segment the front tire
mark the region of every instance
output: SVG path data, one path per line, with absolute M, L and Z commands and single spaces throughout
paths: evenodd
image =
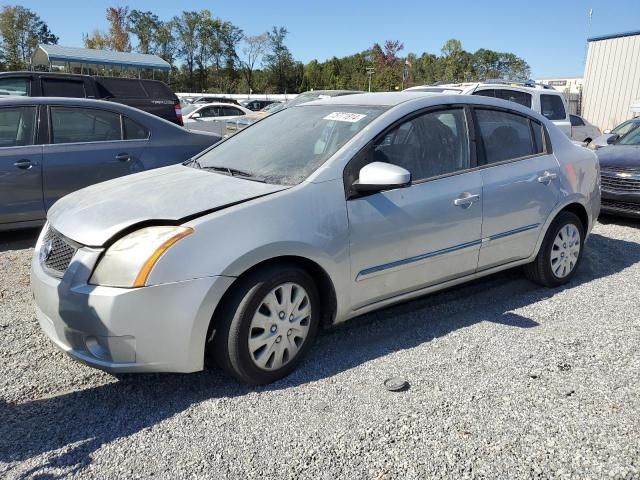
M 275 266 L 260 269 L 241 279 L 223 305 L 216 326 L 216 332 L 210 350 L 217 364 L 242 382 L 255 385 L 271 383 L 288 375 L 297 367 L 310 348 L 317 333 L 320 321 L 319 297 L 316 285 L 307 272 L 295 265 Z
M 534 261 L 524 267 L 525 274 L 531 281 L 547 287 L 556 287 L 567 283 L 574 275 L 581 261 L 584 248 L 585 228 L 580 220 L 574 213 L 564 211 L 560 213 L 554 220 L 547 231 L 540 249 Z

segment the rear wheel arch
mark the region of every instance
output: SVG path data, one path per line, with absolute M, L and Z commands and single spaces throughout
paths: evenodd
M 589 223 L 589 217 L 586 209 L 581 203 L 574 202 L 565 206 L 557 213 L 555 217 L 557 217 L 562 212 L 567 211 L 572 213 L 576 215 L 580 220 L 582 224 L 584 231 L 588 232 L 590 224 Z

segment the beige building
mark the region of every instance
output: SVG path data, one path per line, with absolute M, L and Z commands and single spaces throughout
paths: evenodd
M 588 52 L 585 70 L 582 103 L 582 113 L 585 118 L 603 130 L 612 128 L 633 116 L 632 105 L 640 99 L 640 31 L 596 37 L 588 39 Z

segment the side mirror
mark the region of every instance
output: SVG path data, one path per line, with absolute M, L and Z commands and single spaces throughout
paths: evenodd
M 609 134 L 611 133 L 611 129 L 606 129 L 608 130 L 604 130 L 603 133 L 604 134 Z
M 197 119 L 202 117 L 202 114 L 198 112 L 194 113 L 193 113 L 190 118 L 193 119 Z
M 621 137 L 617 134 L 610 134 L 612 135 L 608 137 L 606 141 L 609 145 L 613 144 Z
M 404 187 L 409 185 L 411 181 L 411 175 L 409 171 L 401 167 L 392 164 L 381 162 L 372 162 L 361 169 L 359 173 L 359 177 L 352 186 L 355 191 L 359 193 L 373 193 L 385 190 Z

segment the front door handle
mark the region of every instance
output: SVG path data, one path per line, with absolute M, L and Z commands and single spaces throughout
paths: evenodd
M 28 159 L 21 159 L 15 162 L 14 161 L 14 166 L 18 168 L 26 170 L 26 169 L 30 169 L 33 165 L 31 161 Z
M 115 159 L 122 162 L 126 162 L 130 160 L 131 158 L 131 156 L 127 153 L 120 153 L 116 155 L 115 154 Z
M 545 184 L 548 184 L 553 180 L 557 178 L 557 174 L 551 172 L 545 171 L 543 175 L 537 178 L 538 182 Z
M 480 194 L 472 194 L 468 192 L 465 192 L 457 198 L 453 202 L 455 206 L 459 206 L 463 208 L 467 208 L 471 206 L 474 202 L 480 198 Z

